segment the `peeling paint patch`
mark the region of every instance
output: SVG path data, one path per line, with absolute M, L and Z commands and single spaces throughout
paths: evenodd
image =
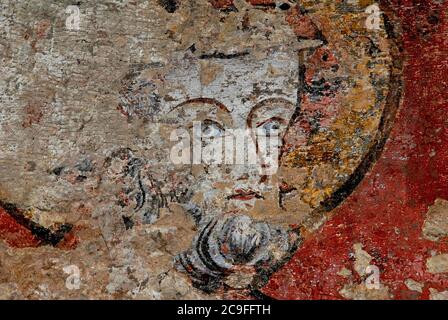
M 434 274 L 443 273 L 447 273 L 448 271 L 448 254 L 440 254 L 442 255 L 437 255 L 430 257 L 427 261 L 426 265 L 429 272 Z
M 435 241 L 439 241 L 444 238 L 448 237 L 448 201 L 441 199 L 437 199 L 433 205 L 428 210 L 426 219 L 423 226 L 423 233 L 424 237 L 430 240 Z
M 406 279 L 405 282 L 405 284 L 409 290 L 415 291 L 421 293 L 423 293 L 424 284 L 418 282 L 412 279 Z
M 353 285 L 347 285 L 342 289 L 338 292 L 346 299 L 353 300 L 389 300 L 393 297 L 390 295 L 388 287 L 384 286 L 381 286 L 380 289 L 367 289 L 365 284 Z
M 430 297 L 429 295 L 430 300 L 448 300 L 448 291 L 444 291 L 440 292 L 438 290 L 431 288 L 430 289 Z
M 353 245 L 354 253 L 354 257 L 355 261 L 354 264 L 354 268 L 358 275 L 362 277 L 366 275 L 366 270 L 369 265 L 370 265 L 373 258 L 365 251 L 361 248 L 363 247 L 361 243 L 357 243 Z

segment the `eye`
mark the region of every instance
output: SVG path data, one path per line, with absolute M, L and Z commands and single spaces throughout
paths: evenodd
M 261 129 L 261 134 L 263 134 L 267 136 L 275 135 L 279 135 L 284 123 L 285 122 L 280 119 L 273 118 L 264 122 L 258 126 L 258 129 Z
M 206 120 L 201 124 L 202 130 L 202 136 L 206 138 L 217 138 L 223 136 L 224 136 L 224 128 L 218 123 L 212 120 Z

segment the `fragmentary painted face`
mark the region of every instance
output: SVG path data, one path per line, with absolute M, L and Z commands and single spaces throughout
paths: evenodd
M 190 250 L 176 257 L 178 268 L 189 273 L 196 285 L 206 290 L 212 290 L 220 287 L 224 274 L 230 272 L 241 273 L 233 286 L 244 287 L 251 282 L 255 272 L 255 263 L 276 259 L 270 255 L 276 250 L 279 259 L 287 253 L 298 239 L 297 235 L 290 235 L 287 230 L 252 220 L 251 216 L 254 212 L 268 210 L 273 214 L 282 214 L 279 206 L 270 207 L 265 203 L 279 204 L 279 186 L 276 167 L 271 163 L 249 162 L 249 144 L 239 143 L 238 138 L 245 135 L 247 142 L 252 144 L 255 157 L 260 160 L 262 149 L 258 134 L 270 137 L 274 130 L 280 142 L 285 134 L 296 108 L 298 80 L 298 61 L 294 59 L 294 51 L 282 52 L 282 47 L 258 60 L 250 51 L 229 59 L 221 58 L 230 54 L 220 52 L 201 55 L 178 61 L 179 66 L 188 61 L 180 75 L 177 69 L 167 76 L 167 81 L 184 90 L 178 97 L 185 100 L 170 110 L 165 119 L 171 129 L 182 130 L 192 136 L 187 142 L 188 160 L 186 165 L 176 167 L 183 173 L 176 176 L 178 180 L 185 179 L 183 184 L 194 190 L 184 207 L 197 218 L 199 231 Z M 218 163 L 204 159 L 205 151 L 219 138 L 223 145 L 216 158 Z M 195 164 L 192 153 L 196 150 L 190 141 L 198 140 L 203 160 Z M 202 73 L 215 72 L 204 84 Z M 194 123 L 200 124 L 199 137 L 195 136 Z M 242 272 L 237 265 L 251 266 Z M 266 91 L 261 95 L 255 96 L 254 90 Z M 227 254 L 221 254 L 224 240 Z M 280 151 L 281 142 L 273 146 Z M 242 154 L 246 157 L 240 161 L 236 158 Z M 202 252 L 204 247 L 211 252 Z M 228 285 L 233 280 L 225 280 Z M 232 141 L 229 148 L 228 141 Z M 185 182 L 192 179 L 192 183 Z
M 277 197 L 276 186 L 276 170 L 269 170 L 249 161 L 249 146 L 245 145 L 242 149 L 237 150 L 240 145 L 237 139 L 244 135 L 247 140 L 251 142 L 258 159 L 261 155 L 260 143 L 256 144 L 258 132 L 269 134 L 275 130 L 280 139 L 284 135 L 296 108 L 298 73 L 297 61 L 290 59 L 290 55 L 276 51 L 260 61 L 249 53 L 237 58 L 227 59 L 214 58 L 205 60 L 206 68 L 214 68 L 221 70 L 209 85 L 201 85 L 201 60 L 195 57 L 188 60 L 187 68 L 180 71 L 186 73 L 186 77 L 177 74 L 177 70 L 168 76 L 167 80 L 186 90 L 181 98 L 189 97 L 169 111 L 165 120 L 171 124 L 170 129 L 184 130 L 191 135 L 190 142 L 196 138 L 201 142 L 202 159 L 195 163 L 188 157 L 187 163 L 181 169 L 194 177 L 197 193 L 192 200 L 191 205 L 202 209 L 205 216 L 212 217 L 228 212 L 241 212 L 253 210 L 259 200 Z M 204 159 L 207 149 L 213 141 L 205 141 L 204 137 L 219 139 L 222 143 L 222 150 L 216 158 L 215 162 Z M 256 87 L 264 87 L 267 92 L 265 96 L 251 97 Z M 202 137 L 195 137 L 194 123 L 199 124 Z M 269 73 L 273 67 L 280 73 L 269 78 Z M 186 152 L 195 152 L 194 147 L 188 144 Z M 246 157 L 240 161 L 236 158 L 242 154 Z M 226 146 L 232 151 L 226 153 Z M 232 144 L 226 144 L 230 140 Z
M 179 255 L 176 260 L 179 270 L 189 273 L 197 286 L 209 291 L 219 288 L 223 280 L 229 286 L 243 287 L 256 284 L 257 268 L 271 268 L 280 264 L 302 240 L 295 225 L 314 229 L 323 221 L 326 201 L 333 201 L 332 196 L 350 180 L 372 146 L 381 138 L 380 123 L 387 101 L 391 72 L 391 47 L 384 30 L 373 32 L 360 28 L 365 17 L 363 6 L 347 4 L 339 9 L 329 8 L 319 2 L 283 7 L 285 14 L 272 1 L 257 7 L 237 0 L 230 12 L 221 12 L 204 26 L 201 14 L 208 15 L 209 11 L 201 9 L 195 19 L 171 26 L 175 30 L 200 30 L 185 51 L 172 53 L 168 58 L 170 68 L 156 64 L 137 67 L 132 73 L 137 76 L 128 81 L 121 107 L 122 112 L 131 117 L 145 117 L 159 124 L 157 138 L 164 142 L 163 147 L 175 148 L 180 136 L 187 135 L 180 150 L 187 153 L 184 165 L 174 165 L 171 158 L 147 159 L 157 172 L 152 175 L 170 177 L 174 193 L 184 190 L 183 206 L 195 219 L 199 227 L 191 249 Z M 211 142 L 210 138 L 234 141 L 241 132 L 247 129 L 255 145 L 258 159 L 263 158 L 257 141 L 260 130 L 268 135 L 273 129 L 278 135 L 278 169 L 266 173 L 272 163 L 261 165 L 226 162 L 226 144 L 217 152 L 221 155 L 216 163 L 194 160 L 194 139 L 198 142 L 203 155 Z M 347 24 L 359 24 L 358 33 L 351 34 L 343 28 Z M 335 20 L 334 9 L 343 13 Z M 173 132 L 183 133 L 176 135 L 173 143 Z M 199 131 L 195 131 L 195 125 L 200 124 Z M 160 163 L 166 164 L 162 170 Z

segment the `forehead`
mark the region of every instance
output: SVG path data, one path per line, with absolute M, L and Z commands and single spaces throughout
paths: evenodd
M 179 43 L 179 48 L 167 56 L 163 83 L 158 83 L 163 96 L 161 109 L 162 113 L 166 113 L 185 101 L 198 98 L 212 98 L 223 104 L 237 118 L 239 113 L 243 118 L 256 103 L 268 98 L 280 97 L 295 103 L 297 99 L 298 71 L 297 51 L 300 44 L 293 30 L 287 22 L 285 13 L 272 10 L 260 10 L 243 1 L 234 2 L 238 9 L 229 13 L 224 13 L 203 2 L 199 1 L 200 10 L 195 10 L 195 15 L 189 15 L 187 20 L 174 19 L 166 24 L 169 30 L 182 30 L 183 37 L 174 39 Z M 190 6 L 186 5 L 178 9 L 188 11 Z
M 245 117 L 256 103 L 268 98 L 279 97 L 295 102 L 297 98 L 298 72 L 298 61 L 293 51 L 266 51 L 263 57 L 256 57 L 256 53 L 248 52 L 240 56 L 232 58 L 203 58 L 192 56 L 187 57 L 183 56 L 177 58 L 174 62 L 175 67 L 166 75 L 164 84 L 170 98 L 165 108 L 170 110 L 184 101 L 197 98 L 212 98 L 223 104 L 233 114 Z

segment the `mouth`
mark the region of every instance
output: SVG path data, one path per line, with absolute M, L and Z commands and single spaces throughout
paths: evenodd
M 235 200 L 246 201 L 254 199 L 264 199 L 264 198 L 260 193 L 249 189 L 250 190 L 242 189 L 236 189 L 234 194 L 231 195 L 226 198 L 229 200 Z

